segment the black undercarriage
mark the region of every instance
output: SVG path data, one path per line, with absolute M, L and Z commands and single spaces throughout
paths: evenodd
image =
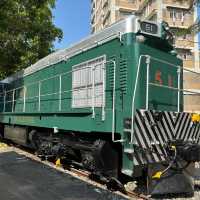
M 102 177 L 111 178 L 118 178 L 120 162 L 119 157 L 121 150 L 121 146 L 118 144 L 113 144 L 109 139 L 108 135 L 95 133 L 95 134 L 90 133 L 66 132 L 53 133 L 53 130 L 43 129 L 33 129 L 16 126 L 5 126 L 2 132 L 1 137 L 12 141 L 18 144 L 34 149 L 39 157 L 42 159 L 48 159 L 55 160 L 59 159 L 63 162 L 75 165 L 87 170 L 96 175 Z M 18 136 L 16 139 L 16 135 Z
M 120 186 L 123 189 L 118 181 L 121 169 L 122 149 L 121 145 L 112 143 L 107 134 L 70 132 L 63 132 L 55 133 L 50 129 L 27 128 L 16 126 L 6 126 L 1 128 L 1 138 L 10 140 L 20 145 L 33 149 L 40 158 L 53 161 L 60 160 L 63 165 L 72 165 L 90 171 L 93 176 L 105 181 L 106 181 L 111 188 Z M 145 179 L 148 180 L 148 194 L 159 195 L 171 193 L 174 194 L 183 192 L 187 192 L 189 194 L 193 194 L 194 188 L 193 184 L 191 180 L 191 176 L 186 176 L 185 172 L 191 165 L 193 163 L 200 160 L 200 146 L 191 142 L 184 142 L 180 140 L 174 140 L 176 141 L 171 141 L 167 144 L 166 149 L 168 153 L 168 162 L 157 164 L 152 164 L 146 167 L 140 167 L 143 171 L 142 176 L 144 177 L 137 178 L 138 182 Z M 133 180 L 130 176 L 128 180 Z M 183 184 L 179 184 L 180 181 Z

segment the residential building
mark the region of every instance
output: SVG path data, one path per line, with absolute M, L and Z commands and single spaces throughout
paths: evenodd
M 91 0 L 91 17 L 92 33 L 96 32 L 103 29 L 104 28 L 129 15 L 133 13 L 138 10 L 137 1 L 133 0 Z
M 129 15 L 134 14 L 138 15 L 142 20 L 151 20 L 160 22 L 165 20 L 169 25 L 171 29 L 176 35 L 175 42 L 175 47 L 179 57 L 182 58 L 184 67 L 188 69 L 196 72 L 200 72 L 200 64 L 199 59 L 200 55 L 199 46 L 200 35 L 196 34 L 184 34 L 177 36 L 177 33 L 183 32 L 195 22 L 198 16 L 198 8 L 196 7 L 191 10 L 190 7 L 189 0 L 184 1 L 180 0 L 91 0 L 92 7 L 91 14 L 91 21 L 92 33 L 97 32 L 121 19 L 125 18 Z M 188 72 L 184 72 L 184 88 L 189 90 L 198 91 L 200 92 L 200 78 L 198 78 L 197 74 L 193 74 Z M 185 111 L 200 111 L 200 96 L 189 93 L 186 93 L 185 98 Z
M 195 91 L 200 92 L 200 75 L 197 75 L 189 73 L 184 73 L 185 77 L 185 79 L 184 84 L 185 88 L 193 89 Z M 198 33 L 194 35 L 194 48 L 195 49 L 191 50 L 194 56 L 194 67 L 195 68 L 191 69 L 197 72 L 200 73 L 199 63 L 200 61 L 200 33 Z M 185 109 L 188 110 L 194 110 L 200 112 L 200 94 L 196 94 L 198 95 L 191 95 L 185 96 Z M 194 21 L 200 20 L 200 6 L 194 8 Z

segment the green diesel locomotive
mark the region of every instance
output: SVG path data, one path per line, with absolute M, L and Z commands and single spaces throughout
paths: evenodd
M 185 192 L 189 193 L 193 192 L 193 185 L 190 176 L 185 176 L 185 171 L 196 161 L 200 161 L 200 148 L 199 143 L 200 131 L 199 114 L 183 113 L 183 74 L 182 61 L 178 59 L 172 45 L 173 37 L 167 24 L 144 21 L 140 21 L 136 16 L 131 16 L 85 39 L 69 48 L 61 50 L 51 54 L 33 65 L 1 81 L 0 108 L 1 137 L 11 140 L 19 144 L 36 149 L 39 156 L 47 158 L 61 158 L 89 170 L 93 173 L 108 179 L 117 178 L 119 174 L 123 174 L 135 178 L 148 176 L 149 193 L 154 194 L 181 193 Z

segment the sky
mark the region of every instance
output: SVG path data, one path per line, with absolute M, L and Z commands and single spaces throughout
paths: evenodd
M 55 42 L 55 47 L 56 49 L 60 49 L 68 47 L 72 44 L 79 41 L 90 34 L 90 15 L 91 11 L 90 8 L 90 4 L 91 0 L 57 0 L 56 7 L 53 11 L 54 18 L 54 22 L 56 26 L 62 29 L 64 37 L 61 43 Z M 200 17 L 200 6 L 198 12 Z M 200 32 L 199 34 L 199 42 L 200 40 Z M 199 49 L 200 47 L 200 42 L 199 44 Z
M 64 35 L 63 39 L 61 43 L 55 42 L 55 47 L 56 49 L 60 49 L 68 47 L 72 44 L 79 41 L 90 34 L 90 12 L 91 14 L 90 7 L 90 1 L 92 0 L 57 0 L 56 7 L 53 11 L 55 25 L 63 30 L 63 35 Z

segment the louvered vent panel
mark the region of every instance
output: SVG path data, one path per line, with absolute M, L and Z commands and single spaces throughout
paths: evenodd
M 114 64 L 112 62 L 108 62 L 107 66 L 108 80 L 109 86 L 109 90 L 112 90 L 113 88 L 114 73 Z M 113 60 L 116 61 L 116 56 L 110 56 L 108 60 L 109 61 Z
M 125 94 L 127 91 L 127 60 L 121 60 L 120 63 L 120 87 L 123 93 Z
M 106 94 L 107 102 L 107 106 L 111 108 L 112 107 L 113 95 L 113 91 L 114 75 L 114 64 L 112 62 L 108 62 L 106 66 L 107 71 L 106 69 L 107 79 L 106 81 L 107 85 L 107 96 Z M 110 56 L 107 60 L 107 61 L 111 61 L 112 60 L 116 61 L 116 56 Z

